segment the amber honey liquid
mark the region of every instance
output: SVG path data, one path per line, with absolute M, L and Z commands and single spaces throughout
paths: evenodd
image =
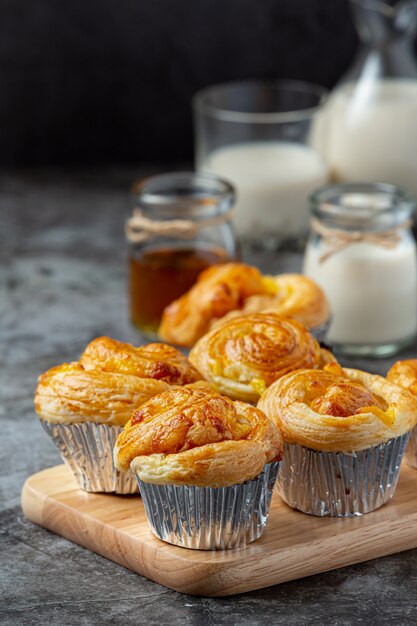
M 164 308 L 191 288 L 196 281 L 200 272 L 212 265 L 228 261 L 228 256 L 224 249 L 216 247 L 202 248 L 177 249 L 160 248 L 138 253 L 133 252 L 130 258 L 130 305 L 132 322 L 141 330 L 153 334 L 157 331 Z

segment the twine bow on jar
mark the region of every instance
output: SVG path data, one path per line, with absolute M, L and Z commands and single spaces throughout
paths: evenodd
M 312 230 L 321 236 L 325 245 L 328 250 L 318 258 L 321 264 L 334 255 L 356 243 L 366 243 L 383 247 L 387 249 L 394 249 L 401 240 L 400 230 L 408 228 L 412 225 L 412 220 L 409 219 L 391 229 L 379 232 L 351 231 L 324 226 L 318 218 L 311 218 L 310 223 Z
M 125 233 L 128 240 L 133 243 L 141 243 L 157 237 L 170 237 L 185 240 L 190 240 L 196 237 L 200 230 L 212 227 L 222 223 L 230 221 L 234 215 L 233 209 L 205 220 L 194 221 L 186 219 L 157 220 L 146 217 L 139 208 L 134 208 L 132 216 L 128 219 L 125 229 Z

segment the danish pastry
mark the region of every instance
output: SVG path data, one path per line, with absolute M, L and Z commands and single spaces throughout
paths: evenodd
M 151 397 L 168 389 L 173 385 L 180 385 L 190 383 L 196 384 L 202 377 L 185 357 L 173 347 L 162 344 L 150 344 L 139 348 L 104 337 L 91 341 L 85 350 L 79 362 L 69 363 L 54 367 L 40 376 L 35 397 L 35 407 L 41 419 L 51 423 L 75 423 L 89 421 L 106 424 L 125 425 L 134 410 Z
M 281 316 L 288 317 L 296 320 L 311 329 L 324 324 L 330 317 L 328 302 L 321 288 L 311 279 L 303 275 L 291 273 L 274 276 L 263 276 L 263 282 L 266 294 L 249 296 L 245 301 L 240 311 L 235 311 L 225 316 L 224 320 L 236 316 L 262 312 L 273 312 Z
M 293 318 L 311 328 L 323 325 L 329 318 L 329 305 L 321 288 L 309 278 L 298 274 L 284 274 L 276 276 L 264 276 L 254 267 L 239 263 L 229 263 L 209 268 L 201 273 L 196 284 L 183 296 L 169 305 L 164 311 L 159 331 L 161 339 L 189 348 L 212 327 L 217 323 L 236 317 L 270 310 L 280 315 Z
M 407 360 L 399 361 L 392 366 L 387 375 L 387 379 L 391 382 L 398 385 L 407 390 L 417 398 L 417 359 Z M 417 426 L 411 432 L 410 437 L 405 454 L 405 458 L 409 466 L 417 468 Z
M 417 400 L 404 390 L 381 377 L 358 370 L 331 367 L 325 367 L 324 371 L 307 369 L 292 372 L 283 377 L 268 388 L 257 404 L 277 425 L 281 430 L 285 443 L 296 444 L 315 450 L 347 453 L 364 450 L 401 436 L 412 429 L 417 420 Z
M 156 396 L 140 407 L 128 422 L 117 440 L 114 452 L 114 464 L 122 471 L 133 470 L 141 481 L 154 484 L 189 485 L 204 487 L 223 487 L 242 483 L 258 475 L 266 463 L 280 459 L 282 451 L 282 440 L 278 429 L 261 411 L 244 403 L 232 401 L 228 398 L 207 390 L 187 387 L 178 387 Z
M 318 368 L 324 363 L 332 360 L 332 355 L 327 352 L 322 352 L 317 342 L 303 325 L 296 321 L 280 317 L 274 313 L 259 313 L 229 320 L 213 329 L 200 339 L 190 352 L 189 359 L 201 373 L 214 387 L 217 391 L 226 395 L 233 399 L 250 402 L 256 402 L 261 394 L 276 380 L 288 372 L 301 368 Z
M 153 343 L 138 347 L 105 337 L 99 337 L 89 344 L 82 355 L 79 362 L 85 370 L 96 370 L 137 376 L 144 379 L 148 378 L 172 384 L 181 385 L 193 383 L 201 379 L 201 376 L 184 355 L 173 347 L 163 343 Z
M 228 312 L 241 308 L 245 300 L 250 296 L 264 293 L 265 290 L 261 273 L 256 268 L 238 263 L 228 263 L 208 268 L 200 274 L 196 284 L 183 296 L 169 305 L 164 311 L 159 329 L 159 335 L 162 340 L 186 347 L 192 346 L 209 328 L 212 321 L 221 318 Z
M 417 359 L 413 359 L 409 360 L 397 361 L 388 372 L 387 376 L 387 380 L 408 390 L 415 395 L 417 395 Z
M 86 370 L 78 363 L 70 363 L 55 367 L 40 376 L 35 397 L 35 407 L 38 414 L 42 419 L 51 423 L 74 423 L 88 421 L 118 425 L 126 424 L 134 409 L 153 396 L 170 388 L 169 383 L 149 378 L 142 379 L 136 376 L 96 370 Z

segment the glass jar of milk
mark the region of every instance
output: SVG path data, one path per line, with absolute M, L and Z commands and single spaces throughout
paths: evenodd
M 415 241 L 410 230 L 411 217 L 415 209 L 415 199 L 391 184 L 359 184 L 332 185 L 319 190 L 311 197 L 311 220 L 312 230 L 305 253 L 304 272 L 318 282 L 324 290 L 330 302 L 332 318 L 327 338 L 337 351 L 352 355 L 385 356 L 393 354 L 416 338 L 417 330 L 417 266 Z
M 333 90 L 326 105 L 325 118 L 325 130 L 320 139 L 325 139 L 321 149 L 328 163 L 332 180 L 336 182 L 388 182 L 408 189 L 417 196 L 417 67 L 414 55 L 413 44 L 417 23 L 417 2 L 413 0 L 403 0 L 396 2 L 349 0 L 361 44 L 352 65 Z
M 214 173 L 231 181 L 237 190 L 237 198 L 235 226 L 242 240 L 261 245 L 265 248 L 298 247 L 305 242 L 308 232 L 308 197 L 313 190 L 327 181 L 327 168 L 322 157 L 312 145 L 320 141 L 320 114 L 327 91 L 323 88 L 298 81 L 237 81 L 209 87 L 196 94 L 193 100 L 195 124 L 196 164 L 197 170 Z

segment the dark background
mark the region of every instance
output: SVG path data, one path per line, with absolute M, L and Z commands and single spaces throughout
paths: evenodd
M 190 98 L 196 90 L 213 83 L 237 78 L 270 77 L 297 78 L 332 86 L 351 61 L 358 42 L 350 18 L 347 0 L 74 0 L 0 0 L 0 166 L 120 162 L 166 162 L 192 159 L 192 125 Z

